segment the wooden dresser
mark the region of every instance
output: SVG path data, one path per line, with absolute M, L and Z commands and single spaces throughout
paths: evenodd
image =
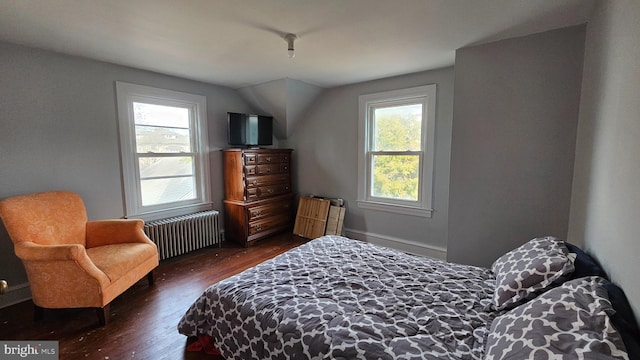
M 294 195 L 291 189 L 291 149 L 224 149 L 223 155 L 225 199 L 224 203 L 225 235 L 226 239 L 248 246 L 254 241 L 281 231 L 291 229 L 294 215 L 293 202 Z

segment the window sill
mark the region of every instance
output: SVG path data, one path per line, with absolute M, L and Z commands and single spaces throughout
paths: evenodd
M 427 209 L 423 208 L 400 205 L 384 203 L 361 200 L 358 200 L 357 203 L 358 207 L 364 209 L 380 211 L 396 213 L 421 217 L 430 218 L 432 217 L 433 209 Z

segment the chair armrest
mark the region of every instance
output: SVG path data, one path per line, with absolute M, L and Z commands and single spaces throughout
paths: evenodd
M 41 245 L 31 242 L 20 242 L 15 244 L 15 253 L 21 260 L 28 261 L 50 261 L 73 260 L 86 256 L 86 251 L 82 245 L 78 244 L 54 245 Z
M 105 273 L 96 266 L 87 255 L 86 250 L 82 245 L 77 244 L 55 245 L 42 245 L 31 242 L 20 242 L 14 244 L 14 249 L 17 257 L 21 259 L 25 264 L 38 262 L 42 263 L 51 262 L 53 267 L 57 263 L 64 261 L 68 261 L 75 264 L 88 275 L 95 279 L 104 286 L 108 285 L 110 281 Z
M 144 221 L 136 219 L 113 219 L 109 220 L 88 221 L 86 225 L 86 247 L 89 248 L 113 244 L 130 243 L 147 243 L 156 246 L 146 235 L 143 230 Z

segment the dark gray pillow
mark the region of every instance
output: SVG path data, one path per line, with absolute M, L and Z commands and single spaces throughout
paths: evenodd
M 565 245 L 570 253 L 575 253 L 576 257 L 573 263 L 574 263 L 575 271 L 571 275 L 571 279 L 573 279 L 588 276 L 599 276 L 608 279 L 607 274 L 597 261 L 590 255 L 579 247 L 565 241 Z
M 575 270 L 573 263 L 567 256 L 569 252 L 564 242 L 554 237 L 547 236 L 533 239 L 497 259 L 492 265 L 492 270 L 496 278 L 496 290 L 494 294 L 494 306 L 500 310 L 515 306 L 524 301 L 553 286 L 555 282 L 559 282 Z
M 607 280 L 599 277 L 585 277 L 569 281 L 540 295 L 536 298 L 509 311 L 498 317 L 492 322 L 485 349 L 485 360 L 536 359 L 629 359 L 621 337 L 612 325 L 609 317 L 614 311 L 607 297 L 607 292 L 603 285 Z

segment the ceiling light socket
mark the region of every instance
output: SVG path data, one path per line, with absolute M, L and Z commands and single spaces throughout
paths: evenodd
M 295 53 L 294 44 L 295 40 L 298 38 L 296 34 L 289 33 L 283 36 L 284 40 L 287 42 L 288 46 L 288 54 L 289 58 L 291 58 L 295 57 Z

